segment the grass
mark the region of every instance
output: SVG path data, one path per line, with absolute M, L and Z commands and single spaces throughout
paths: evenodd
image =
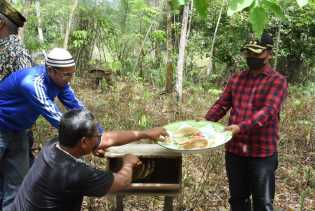
M 91 89 L 89 81 L 78 78 L 75 82 L 74 87 L 79 97 L 96 116 L 103 126 L 108 130 L 133 129 L 140 129 L 157 126 L 161 126 L 177 120 L 200 119 L 220 94 L 220 90 L 213 88 L 206 89 L 196 86 L 185 87 L 183 103 L 178 105 L 173 95 L 158 95 L 162 91 L 141 81 L 122 78 L 116 81 L 113 87 L 100 90 Z M 279 166 L 277 172 L 277 177 L 275 205 L 280 210 L 304 210 L 308 211 L 315 210 L 315 117 L 315 95 L 300 94 L 297 88 L 291 88 L 289 96 L 284 106 L 281 116 L 281 140 L 279 146 Z M 185 155 L 183 163 L 183 188 L 182 195 L 184 207 L 199 210 L 228 210 L 228 189 L 224 164 L 224 149 L 222 147 L 203 154 Z M 163 197 L 128 196 L 125 205 L 126 210 L 162 210 Z M 108 210 L 112 205 L 108 197 L 102 198 L 86 198 L 84 202 L 84 210 Z M 36 139 L 41 141 L 56 135 L 56 131 L 50 127 L 46 121 L 41 118 L 37 123 L 35 131 Z M 106 168 L 105 160 L 88 156 L 87 160 L 100 168 Z M 226 118 L 220 122 L 226 122 Z M 205 179 L 201 178 L 205 173 Z

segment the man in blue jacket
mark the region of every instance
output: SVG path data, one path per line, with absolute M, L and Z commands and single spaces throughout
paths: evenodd
M 29 168 L 29 145 L 26 130 L 32 126 L 40 115 L 47 119 L 55 128 L 58 128 L 62 114 L 54 101 L 57 96 L 67 109 L 84 109 L 83 105 L 76 97 L 74 92 L 69 84 L 76 71 L 74 59 L 67 50 L 59 48 L 55 48 L 47 55 L 46 64 L 20 70 L 12 73 L 0 82 L 0 177 L 0 193 L 3 198 L 0 207 L 4 208 L 13 201 L 17 190 Z M 98 132 L 103 132 L 100 127 Z

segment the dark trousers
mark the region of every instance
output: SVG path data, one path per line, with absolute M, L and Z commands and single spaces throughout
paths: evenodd
M 231 206 L 231 211 L 250 211 L 253 204 L 253 211 L 273 211 L 273 202 L 275 191 L 275 171 L 278 165 L 278 157 L 276 153 L 270 157 L 264 158 L 259 158 L 245 157 L 237 156 L 226 152 L 225 160 L 226 158 L 226 167 L 227 175 L 229 183 L 230 197 L 229 202 Z
M 29 156 L 30 162 L 29 160 L 30 166 L 31 167 L 34 161 L 35 157 L 32 150 L 34 142 L 34 137 L 32 129 L 31 129 L 27 131 L 27 135 L 29 140 Z
M 21 183 L 29 168 L 29 144 L 27 135 L 27 131 L 14 132 L 10 132 L 6 130 L 0 130 L 0 195 L 1 199 L 0 210 L 5 210 L 14 200 L 16 194 Z

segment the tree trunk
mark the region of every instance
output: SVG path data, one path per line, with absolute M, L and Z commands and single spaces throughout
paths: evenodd
M 162 58 L 160 44 L 158 41 L 155 41 L 154 44 L 155 48 L 154 46 L 154 57 L 155 59 L 154 64 L 154 68 L 160 68 L 162 62 Z
M 144 57 L 145 53 L 144 55 L 144 51 L 145 50 L 141 49 L 138 61 L 139 66 L 138 64 L 139 70 L 139 77 L 144 78 L 143 63 Z
M 146 54 L 144 48 L 145 43 L 153 27 L 154 30 L 155 28 L 157 23 L 154 21 L 153 20 L 149 27 L 142 42 L 139 55 L 136 62 L 133 72 L 135 72 L 136 68 L 138 68 L 139 64 L 142 68 L 143 64 L 141 63 L 140 65 L 139 62 L 144 62 L 144 58 Z M 155 48 L 155 53 L 157 53 L 158 57 L 156 57 L 156 62 L 159 62 L 159 64 L 161 59 L 160 54 L 160 50 L 157 46 L 157 48 Z M 143 22 L 141 17 L 139 15 L 140 23 L 140 27 L 139 32 L 142 33 L 142 28 Z M 163 0 L 162 3 L 160 7 L 163 8 L 164 4 Z M 140 73 L 140 77 L 142 75 L 143 77 L 143 73 L 141 69 Z
M 78 73 L 81 74 L 81 70 L 86 70 L 86 69 L 90 68 L 88 63 L 92 58 L 92 56 L 94 48 L 96 42 L 100 42 L 99 37 L 100 34 L 99 29 L 98 22 L 95 21 L 95 16 L 90 15 L 90 18 L 84 18 L 87 17 L 94 9 L 94 7 L 90 7 L 92 8 L 88 8 L 88 10 L 84 10 L 80 9 L 75 18 L 77 21 L 76 26 L 78 29 L 87 31 L 88 36 L 87 37 L 83 44 L 82 44 L 78 50 L 77 48 L 75 53 L 74 53 L 76 60 L 76 66 L 78 70 L 80 70 Z
M 130 8 L 129 9 L 129 4 L 128 0 L 121 0 L 120 3 L 121 1 L 121 6 L 123 10 L 122 12 L 123 16 L 121 20 L 121 25 L 120 23 L 121 29 L 122 34 L 124 34 L 126 30 L 127 22 L 127 20 Z
M 183 73 L 184 61 L 185 55 L 185 51 L 187 40 L 186 38 L 187 34 L 188 17 L 189 9 L 189 3 L 187 3 L 184 7 L 183 15 L 182 20 L 181 33 L 179 47 L 179 53 L 177 65 L 176 76 L 177 74 L 176 81 L 176 87 L 177 99 L 178 101 L 182 101 L 182 93 Z
M 78 0 L 74 0 L 72 8 L 70 12 L 69 19 L 67 24 L 67 28 L 66 29 L 64 42 L 63 46 L 66 50 L 68 47 L 68 42 L 71 28 L 72 24 L 72 23 L 74 12 L 78 5 Z
M 38 0 L 36 0 L 35 4 L 36 10 L 36 14 L 38 22 L 38 26 L 37 27 L 38 31 L 38 35 L 39 41 L 41 44 L 44 43 L 44 38 L 43 33 L 41 20 L 40 9 L 40 1 Z
M 280 41 L 281 28 L 281 24 L 279 20 L 278 27 L 276 42 L 275 56 L 274 63 L 274 67 L 272 68 L 276 69 L 277 68 L 278 58 L 279 47 Z
M 25 6 L 23 7 L 22 12 L 25 18 L 27 19 L 31 11 L 30 11 L 32 8 L 32 1 L 30 0 L 26 0 L 24 3 Z M 21 40 L 24 40 L 24 33 L 28 23 L 27 20 L 24 25 L 19 31 L 19 36 Z
M 193 13 L 193 0 L 191 0 L 188 14 L 189 17 L 188 18 L 187 35 L 186 36 L 187 44 L 185 45 L 188 45 L 190 34 L 192 21 Z M 188 48 L 186 54 L 185 53 L 184 66 L 184 70 L 185 70 L 183 75 L 187 74 L 187 72 L 192 71 L 193 65 L 190 66 L 190 69 L 187 68 L 187 64 L 188 60 L 187 58 L 191 59 L 190 60 L 190 64 L 194 63 L 193 62 L 193 55 L 190 55 L 191 51 L 190 52 L 190 48 Z
M 168 2 L 166 11 L 167 11 L 166 23 L 167 37 L 167 41 L 166 45 L 167 49 L 167 56 L 166 75 L 166 82 L 165 89 L 166 93 L 171 93 L 173 89 L 173 62 L 172 55 L 173 49 L 172 26 L 172 16 L 170 8 L 170 2 Z
M 206 74 L 206 75 L 208 78 L 210 74 L 213 69 L 213 54 L 215 42 L 218 29 L 222 15 L 222 12 L 224 7 L 226 3 L 226 1 L 224 0 L 223 3 L 223 4 L 220 10 L 218 19 L 216 25 L 216 27 L 214 33 L 211 47 L 210 51 L 210 55 L 209 62 Z
M 191 0 L 190 4 L 189 15 L 188 27 L 187 32 L 187 38 L 186 39 L 188 40 L 190 35 L 191 27 L 192 20 L 193 14 L 193 0 Z
M 135 66 L 133 70 L 134 73 L 135 71 L 138 67 L 139 66 L 139 62 L 142 62 L 143 58 L 140 58 L 145 56 L 144 52 L 144 48 L 145 42 L 151 30 L 151 27 L 152 29 L 154 23 L 151 23 L 151 24 L 148 30 L 147 31 L 142 43 L 140 49 L 139 53 Z M 141 72 L 138 73 L 141 75 Z

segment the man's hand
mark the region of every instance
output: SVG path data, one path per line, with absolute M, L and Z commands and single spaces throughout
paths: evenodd
M 230 125 L 226 127 L 225 128 L 226 131 L 231 131 L 233 136 L 234 136 L 240 132 L 240 127 L 238 125 L 234 124 Z
M 128 154 L 123 157 L 123 165 L 121 169 L 116 173 L 114 173 L 114 180 L 109 192 L 115 192 L 120 191 L 124 189 L 128 186 L 129 186 L 132 180 L 132 176 L 133 168 L 137 166 L 137 165 L 141 165 L 141 161 L 134 155 Z
M 93 151 L 93 155 L 99 157 L 103 158 L 105 155 L 105 150 L 101 149 L 97 148 L 99 149 L 97 149 Z
M 132 167 L 133 168 L 135 166 L 141 165 L 141 162 L 137 156 L 130 154 L 128 154 L 124 156 L 123 159 L 123 166 L 128 166 L 128 165 Z
M 146 138 L 148 138 L 152 140 L 156 140 L 160 138 L 160 137 L 164 137 L 168 136 L 168 134 L 166 130 L 164 128 L 160 127 L 156 127 L 156 128 L 149 129 L 144 131 L 145 135 L 146 133 Z

